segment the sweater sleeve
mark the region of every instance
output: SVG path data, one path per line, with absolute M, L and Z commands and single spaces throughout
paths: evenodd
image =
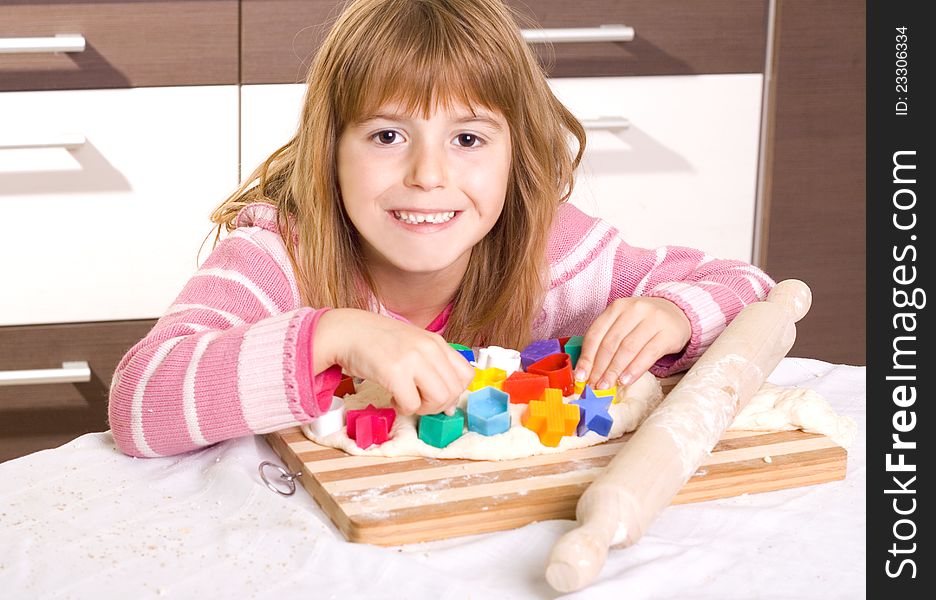
M 299 307 L 299 295 L 278 234 L 258 227 L 237 228 L 216 247 L 146 337 L 132 347 L 117 365 L 110 389 L 108 417 L 117 447 L 126 454 L 142 457 L 174 455 L 238 436 L 269 432 L 309 420 L 327 410 L 342 372 L 335 365 L 317 375 L 312 374 L 312 341 L 318 318 L 327 310 Z
M 662 377 L 689 368 L 743 308 L 750 303 L 764 300 L 775 283 L 765 272 L 743 261 L 716 259 L 699 250 L 677 246 L 664 246 L 651 250 L 633 247 L 620 240 L 615 254 L 609 303 L 619 298 L 634 296 L 658 297 L 671 301 L 681 308 L 691 323 L 691 337 L 686 347 L 679 353 L 664 356 L 650 369 L 653 374 Z
M 544 309 L 533 329 L 535 339 L 583 334 L 595 319 L 616 299 L 635 296 L 660 297 L 675 303 L 689 318 L 692 330 L 690 340 L 681 352 L 662 357 L 651 369 L 652 374 L 662 377 L 689 368 L 741 310 L 747 304 L 765 299 L 775 282 L 761 270 L 743 261 L 716 259 L 699 250 L 677 246 L 664 246 L 652 250 L 630 246 L 622 238 L 619 231 L 605 221 L 587 215 L 566 202 L 561 207 L 552 231 L 547 252 L 550 265 L 550 284 L 544 303 Z

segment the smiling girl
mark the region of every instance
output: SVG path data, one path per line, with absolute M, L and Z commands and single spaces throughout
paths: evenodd
M 350 2 L 326 37 L 310 69 L 300 123 L 292 140 L 271 155 L 215 213 L 216 247 L 147 336 L 128 351 L 116 369 L 110 393 L 110 421 L 118 448 L 136 457 L 177 454 L 237 436 L 269 432 L 314 419 L 328 409 L 342 370 L 388 388 L 400 413 L 432 414 L 451 409 L 475 371 L 448 343 L 523 348 L 532 340 L 586 334 L 575 377 L 601 388 L 632 381 L 648 369 L 660 377 L 689 367 L 746 304 L 765 298 L 774 281 L 744 262 L 718 260 L 690 248 L 666 247 L 648 250 L 628 246 L 613 227 L 566 204 L 585 145 L 584 128 L 551 92 L 544 73 L 524 41 L 509 9 L 499 0 L 358 0 Z

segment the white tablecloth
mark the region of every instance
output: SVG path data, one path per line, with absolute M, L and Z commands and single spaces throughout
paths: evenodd
M 546 521 L 510 531 L 390 548 L 347 543 L 302 487 L 288 499 L 272 493 L 260 482 L 256 468 L 262 460 L 280 461 L 260 436 L 233 440 L 191 454 L 163 459 L 132 459 L 117 452 L 109 432 L 84 435 L 63 446 L 0 464 L 0 598 L 310 598 L 422 599 L 557 598 L 543 577 L 547 555 L 557 538 L 574 525 L 571 521 Z M 865 594 L 865 368 L 788 357 L 768 379 L 775 384 L 809 386 L 823 395 L 837 412 L 856 418 L 861 432 L 850 451 L 845 481 L 667 508 L 635 547 L 612 551 L 599 579 L 590 587 L 566 598 L 741 599 L 863 598 Z

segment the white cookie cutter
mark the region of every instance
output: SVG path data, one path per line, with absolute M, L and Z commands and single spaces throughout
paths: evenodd
M 333 395 L 332 402 L 328 411 L 318 417 L 309 423 L 308 426 L 311 431 L 317 438 L 321 438 L 330 435 L 339 431 L 345 426 L 345 407 L 343 399 Z
M 508 376 L 521 369 L 521 356 L 519 351 L 496 346 L 491 346 L 479 349 L 476 364 L 478 369 L 497 368 L 504 370 Z

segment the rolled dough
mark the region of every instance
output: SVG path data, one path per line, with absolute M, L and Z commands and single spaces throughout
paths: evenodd
M 856 422 L 851 418 L 836 414 L 826 400 L 818 393 L 808 388 L 786 388 L 765 382 L 761 388 L 738 414 L 728 429 L 733 430 L 774 431 L 801 429 L 807 432 L 824 434 L 841 446 L 849 448 L 857 435 L 858 429 Z
M 348 454 L 379 456 L 417 456 L 446 459 L 507 460 L 542 454 L 553 453 L 599 444 L 634 430 L 662 399 L 663 395 L 659 381 L 649 372 L 629 386 L 617 388 L 617 397 L 619 402 L 610 406 L 609 411 L 613 419 L 613 426 L 607 438 L 590 431 L 584 436 L 564 436 L 557 447 L 544 446 L 535 433 L 521 424 L 521 416 L 527 404 L 510 404 L 511 427 L 508 431 L 494 436 L 486 436 L 473 432 L 467 432 L 443 449 L 426 444 L 418 438 L 417 425 L 418 417 L 414 415 L 397 415 L 388 442 L 362 450 L 348 437 L 346 429 L 318 438 L 307 424 L 302 427 L 304 434 L 315 443 L 345 450 Z M 384 388 L 365 380 L 358 387 L 358 393 L 344 397 L 347 410 L 361 409 L 370 404 L 380 407 L 389 407 L 391 396 Z M 459 399 L 458 406 L 465 410 L 468 394 L 466 390 Z
M 420 441 L 417 428 L 418 417 L 414 415 L 397 415 L 388 442 L 362 450 L 347 435 L 345 428 L 326 436 L 317 436 L 309 424 L 302 427 L 303 433 L 314 442 L 343 450 L 354 455 L 395 457 L 410 456 L 446 459 L 507 460 L 542 454 L 553 453 L 599 444 L 634 430 L 662 400 L 663 394 L 659 381 L 648 372 L 630 386 L 617 389 L 619 402 L 608 407 L 614 423 L 607 438 L 590 431 L 583 437 L 563 437 L 558 447 L 543 446 L 535 433 L 522 425 L 520 420 L 526 404 L 510 404 L 511 428 L 505 433 L 489 436 L 469 431 L 445 448 L 437 448 Z M 797 429 L 826 435 L 847 449 L 857 435 L 857 425 L 852 419 L 837 415 L 822 396 L 806 388 L 787 388 L 765 383 L 729 426 L 729 430 L 775 431 Z M 391 394 L 378 385 L 364 380 L 358 387 L 358 392 L 344 398 L 346 410 L 362 409 L 370 404 L 380 407 L 391 407 Z M 460 397 L 458 405 L 464 410 L 468 395 L 467 391 Z

